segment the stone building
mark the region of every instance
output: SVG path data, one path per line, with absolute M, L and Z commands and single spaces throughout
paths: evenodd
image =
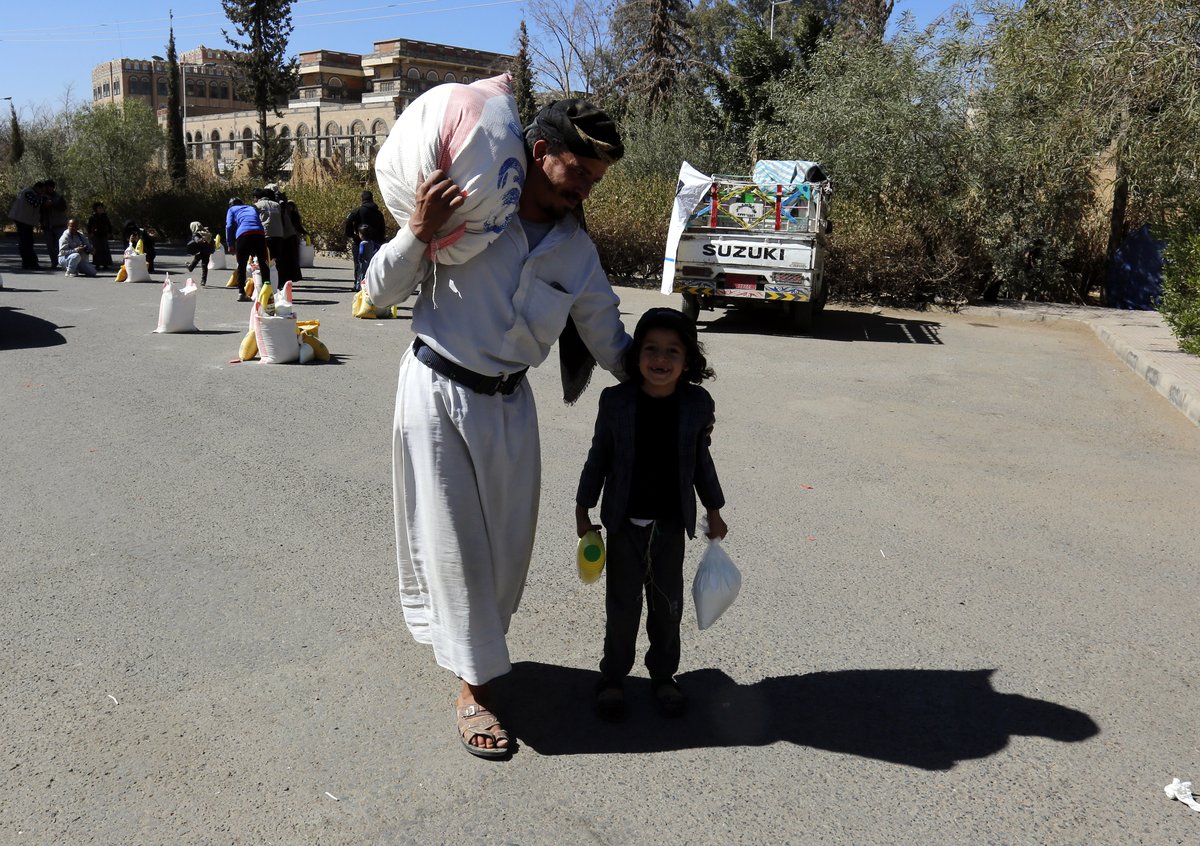
M 508 70 L 513 56 L 402 38 L 375 42 L 371 53 L 357 54 L 318 50 L 299 53 L 299 85 L 286 105 L 281 105 L 282 117 L 268 116 L 277 133 L 300 147 L 302 154 L 311 157 L 334 157 L 365 167 L 401 112 L 421 93 L 443 82 L 470 82 Z M 184 129 L 188 158 L 212 160 L 219 171 L 228 172 L 240 159 L 252 157 L 258 117 L 251 104 L 234 98 L 232 53 L 200 47 L 179 56 L 186 92 Z M 119 59 L 96 66 L 92 73 L 94 102 L 118 102 L 133 95 L 147 100 L 165 125 L 169 67 L 160 58 Z

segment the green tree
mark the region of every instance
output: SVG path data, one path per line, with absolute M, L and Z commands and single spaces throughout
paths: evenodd
M 993 151 L 1015 176 L 1007 191 L 996 189 L 994 206 L 1035 206 L 1056 212 L 1030 234 L 1042 241 L 1044 254 L 1065 256 L 1058 278 L 1035 282 L 1054 282 L 1081 295 L 1100 281 L 1110 258 L 1128 231 L 1143 223 L 1164 224 L 1200 200 L 1200 186 L 1193 167 L 1200 154 L 1200 45 L 1195 24 L 1200 17 L 1200 1 L 1184 0 L 1031 0 L 1022 6 L 1007 5 L 994 9 L 985 31 L 987 80 L 979 96 L 979 114 L 991 133 Z M 1015 278 L 1008 293 L 1023 293 L 1024 280 Z
M 24 141 L 15 109 L 10 99 L 10 112 L 11 124 L 9 143 L 9 160 L 12 165 L 16 165 L 24 155 L 25 149 Z
M 166 55 L 169 72 L 167 114 L 168 143 L 167 148 L 167 168 L 170 179 L 176 188 L 186 187 L 187 173 L 187 154 L 184 142 L 184 132 L 180 96 L 180 75 L 172 24 L 170 32 Z
M 288 156 L 287 144 L 278 139 L 268 121 L 268 112 L 282 118 L 281 106 L 296 88 L 298 77 L 298 62 L 296 57 L 287 58 L 286 54 L 290 36 L 293 29 L 291 10 L 294 0 L 220 0 L 226 15 L 236 31 L 236 35 L 222 30 L 227 41 L 240 55 L 234 59 L 239 71 L 236 87 L 240 97 L 254 103 L 258 115 L 257 160 L 259 174 L 265 182 L 274 178 L 283 166 Z
M 522 126 L 528 126 L 536 115 L 537 107 L 533 89 L 533 72 L 529 49 L 529 39 L 525 21 L 521 19 L 518 38 L 518 50 L 513 63 L 512 74 L 514 94 L 520 119 Z
M 694 55 L 688 35 L 691 0 L 623 0 L 614 11 L 612 27 L 616 43 L 614 51 L 623 65 L 621 84 L 626 94 L 644 98 L 651 111 L 655 110 L 674 94 L 677 82 L 693 64 Z
M 75 140 L 68 146 L 65 157 L 74 205 L 82 209 L 89 201 L 99 199 L 117 206 L 129 207 L 140 195 L 147 182 L 147 170 L 164 145 L 164 137 L 155 115 L 147 103 L 137 98 L 128 98 L 117 104 L 84 105 L 73 118 Z

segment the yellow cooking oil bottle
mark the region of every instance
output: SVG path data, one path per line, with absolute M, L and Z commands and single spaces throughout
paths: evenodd
M 602 537 L 598 531 L 593 528 L 580 538 L 577 550 L 577 561 L 579 577 L 585 583 L 595 582 L 600 576 L 603 570 L 605 562 L 605 549 Z

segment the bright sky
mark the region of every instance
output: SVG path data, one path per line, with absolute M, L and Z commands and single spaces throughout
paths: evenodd
M 165 54 L 168 35 L 167 7 L 174 8 L 176 44 L 180 52 L 204 45 L 215 49 L 227 46 L 220 29 L 227 24 L 219 0 L 169 0 L 163 3 L 96 4 L 95 0 L 50 0 L 43 13 L 16 0 L 0 0 L 5 10 L 5 27 L 0 30 L 0 97 L 12 96 L 19 115 L 28 115 L 41 105 L 56 111 L 69 87 L 74 100 L 91 100 L 91 68 L 97 64 L 122 57 L 141 58 Z M 373 42 L 394 38 L 407 38 L 503 53 L 514 53 L 519 22 L 526 13 L 524 0 L 308 0 L 297 0 L 293 7 L 292 54 L 317 48 L 356 53 L 370 52 Z M 951 6 L 952 0 L 897 0 L 893 21 L 905 10 L 912 11 L 919 25 L 927 23 Z M 15 14 L 17 8 L 25 8 L 26 15 Z

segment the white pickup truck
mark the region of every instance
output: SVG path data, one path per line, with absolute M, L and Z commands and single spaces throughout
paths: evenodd
M 695 321 L 700 310 L 777 303 L 797 331 L 811 331 L 814 322 L 828 296 L 823 272 L 825 238 L 832 228 L 827 213 L 832 186 L 819 166 L 809 161 L 759 161 L 751 176 L 703 175 L 685 164 L 681 175 L 664 269 L 663 292 L 682 294 L 682 311 Z

